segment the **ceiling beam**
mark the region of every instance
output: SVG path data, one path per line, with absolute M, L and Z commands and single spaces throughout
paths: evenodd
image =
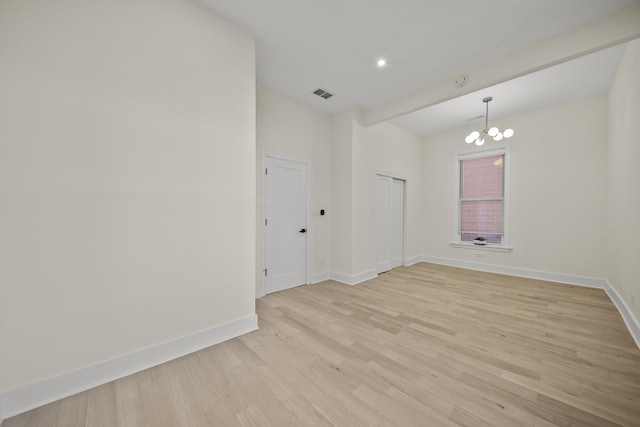
M 451 76 L 447 80 L 415 92 L 411 95 L 397 99 L 381 105 L 360 110 L 362 124 L 367 126 L 389 120 L 399 116 L 461 96 L 531 73 L 640 37 L 640 2 L 568 31 L 542 41 L 491 62 L 459 73 L 467 75 L 469 80 L 465 86 L 458 88 L 453 84 L 457 76 Z

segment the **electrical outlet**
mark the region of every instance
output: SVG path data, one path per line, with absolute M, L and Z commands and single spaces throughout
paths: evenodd
M 482 253 L 475 253 L 474 256 L 476 258 L 483 258 L 484 256 L 484 254 Z
M 326 264 L 326 261 L 323 259 L 321 259 L 319 263 L 322 267 L 323 266 Z

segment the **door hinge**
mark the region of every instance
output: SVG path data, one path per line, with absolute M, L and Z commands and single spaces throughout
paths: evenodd
M 265 226 L 267 226 L 267 219 L 265 219 Z
M 268 168 L 265 168 L 265 175 L 268 175 Z
M 265 277 L 267 276 L 267 269 L 265 269 L 267 268 L 263 269 Z

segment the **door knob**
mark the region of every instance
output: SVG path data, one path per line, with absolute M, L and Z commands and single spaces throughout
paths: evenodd
M 298 232 L 302 233 L 306 233 L 308 231 L 304 228 L 303 228 Z

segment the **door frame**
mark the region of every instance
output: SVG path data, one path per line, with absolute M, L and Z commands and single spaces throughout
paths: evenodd
M 376 173 L 376 193 L 377 191 L 377 176 L 383 176 L 389 178 L 403 181 L 402 220 L 402 261 L 401 266 L 406 266 L 405 259 L 406 231 L 406 226 L 407 204 L 407 192 L 408 180 L 407 176 L 400 174 L 395 173 L 382 170 L 378 170 Z M 376 271 L 377 269 L 377 253 L 376 255 Z M 376 236 L 376 245 L 378 244 L 378 240 Z M 376 224 L 376 232 L 377 230 L 377 222 Z
M 260 221 L 259 225 L 261 229 L 260 235 L 261 237 L 261 243 L 259 269 L 258 273 L 260 278 L 259 284 L 259 288 L 256 292 L 256 299 L 266 295 L 265 287 L 266 277 L 264 274 L 266 254 L 266 229 L 264 225 L 266 217 L 266 179 L 264 179 L 267 159 L 282 161 L 303 165 L 305 166 L 306 174 L 304 193 L 305 219 L 307 232 L 305 235 L 305 285 L 310 284 L 310 273 L 309 269 L 310 261 L 310 236 L 313 231 L 309 226 L 309 215 L 310 211 L 309 206 L 309 184 L 310 166 L 308 161 L 292 158 L 269 152 L 263 152 L 261 156 L 261 166 L 259 172 L 260 179 L 261 197 L 260 205 L 261 207 Z

